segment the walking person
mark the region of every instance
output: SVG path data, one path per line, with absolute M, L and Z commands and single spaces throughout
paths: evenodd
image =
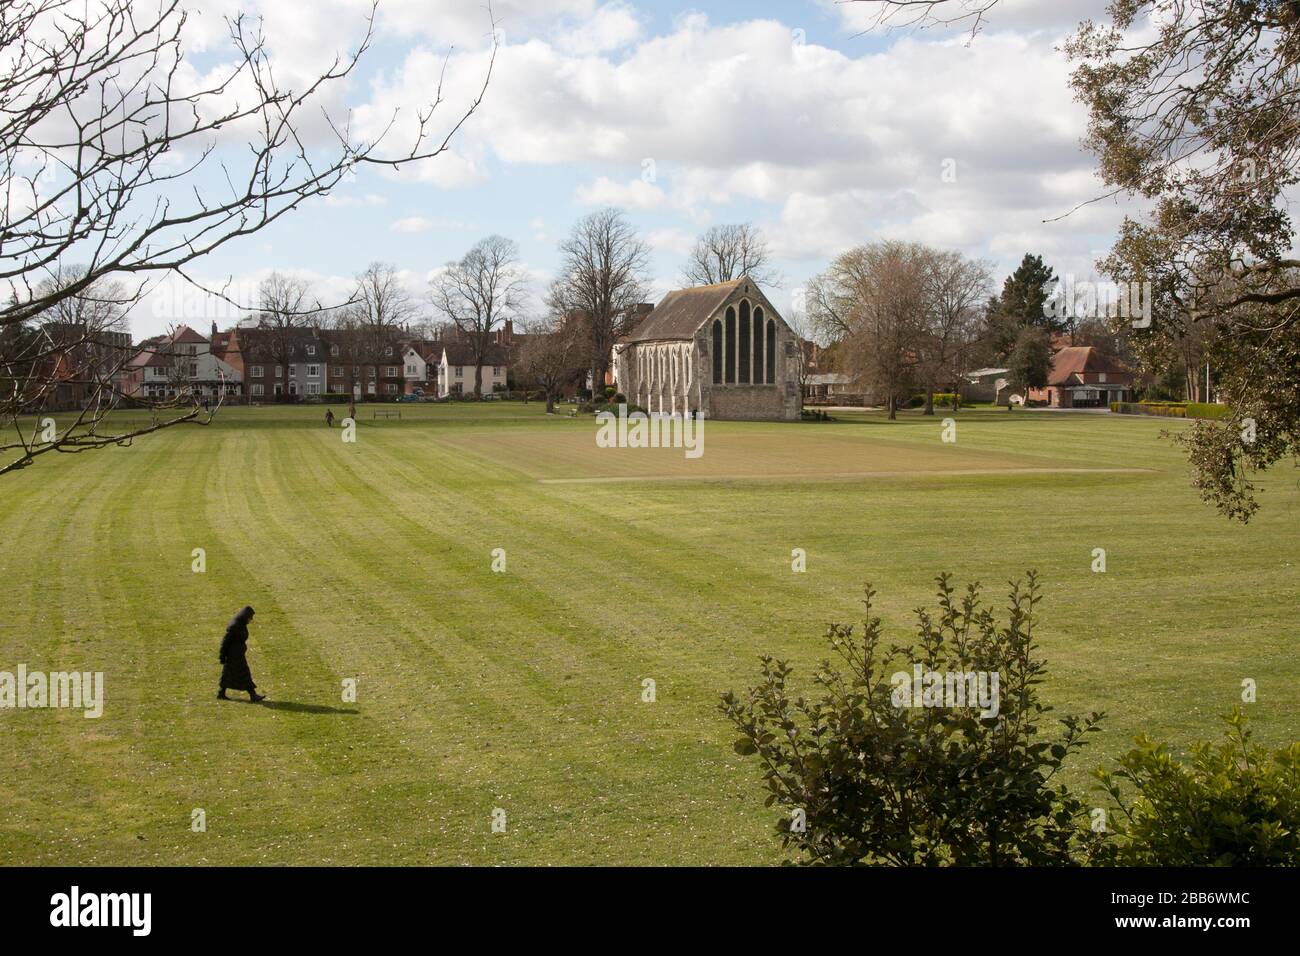
M 327 409 L 326 418 L 327 427 L 332 427 L 334 422 L 334 415 L 332 409 Z
M 220 648 L 219 661 L 223 665 L 218 699 L 229 699 L 226 695 L 227 689 L 247 691 L 252 702 L 262 701 L 265 695 L 258 695 L 246 657 L 249 634 L 248 625 L 255 613 L 251 606 L 245 606 L 229 623 Z

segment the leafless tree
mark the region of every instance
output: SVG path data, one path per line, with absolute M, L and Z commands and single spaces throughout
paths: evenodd
M 289 372 L 302 331 L 318 323 L 322 308 L 319 301 L 310 299 L 311 287 L 305 280 L 274 271 L 259 284 L 259 326 L 265 331 L 268 357 L 281 368 L 281 380 L 285 386 L 284 399 L 288 399 Z
M 726 282 L 746 275 L 761 285 L 779 285 L 779 275 L 772 266 L 768 245 L 761 231 L 750 223 L 713 226 L 696 240 L 682 274 L 683 281 L 689 285 L 705 285 Z
M 440 80 L 426 105 L 401 130 L 395 113 L 378 135 L 364 137 L 353 130 L 350 115 L 331 112 L 326 101 L 334 89 L 345 86 L 373 39 L 374 7 L 354 51 L 337 57 L 301 89 L 281 88 L 259 21 L 239 15 L 228 20 L 230 64 L 196 87 L 187 77 L 182 39 L 186 13 L 176 0 L 14 0 L 0 4 L 0 47 L 5 55 L 0 76 L 0 216 L 0 337 L 10 349 L 37 336 L 40 317 L 107 279 L 132 282 L 126 298 L 137 302 L 154 279 L 187 275 L 186 266 L 226 243 L 256 233 L 313 198 L 327 193 L 361 167 L 395 167 L 439 156 L 482 100 L 492 65 L 471 103 L 438 134 L 433 129 L 434 114 L 443 101 Z M 207 422 L 196 400 L 151 403 L 151 424 L 114 427 L 109 415 L 124 397 L 116 387 L 117 373 L 92 377 L 74 364 L 82 346 L 103 347 L 88 333 L 82 340 L 26 355 L 27 371 L 38 379 L 35 388 L 17 389 L 11 368 L 5 372 L 0 425 L 13 428 L 18 438 L 3 447 L 0 474 L 28 465 L 42 454 L 126 444 L 139 435 L 184 422 Z M 43 400 L 68 378 L 83 380 L 90 388 L 77 417 L 52 438 L 20 417 L 44 409 Z M 49 282 L 73 261 L 83 262 L 73 282 Z M 309 134 L 310 125 L 323 126 L 326 144 Z M 199 187 L 216 179 L 224 188 Z
M 520 263 L 518 247 L 512 240 L 494 234 L 476 243 L 460 261 L 450 263 L 430 282 L 430 294 L 435 309 L 449 319 L 472 350 L 475 364 L 474 396 L 482 399 L 482 368 L 495 331 L 505 320 L 515 317 L 522 305 L 526 290 L 526 275 Z
M 988 13 L 998 4 L 1000 0 L 848 0 L 873 8 L 873 19 L 866 29 L 909 30 L 961 26 L 969 29 L 969 35 L 972 39 L 983 27 Z
M 896 418 L 897 401 L 911 389 L 917 369 L 918 344 L 923 326 L 920 305 L 924 300 L 928 268 L 928 250 L 919 244 L 889 241 L 857 247 L 838 256 L 809 286 L 808 304 L 810 321 L 823 339 L 837 343 L 842 370 L 885 402 L 891 420 Z
M 356 351 L 362 363 L 371 365 L 376 379 L 376 396 L 379 392 L 384 366 L 399 364 L 401 356 L 396 354 L 398 340 L 407 323 L 417 317 L 417 308 L 394 265 L 375 261 L 357 277 L 357 286 L 352 296 L 353 304 L 347 307 L 352 313 L 356 336 Z
M 990 268 L 984 263 L 967 259 L 959 253 L 950 251 L 926 250 L 927 265 L 925 270 L 924 295 L 919 311 L 922 320 L 917 339 L 918 374 L 926 390 L 925 415 L 933 415 L 935 387 L 943 381 L 958 382 L 965 369 L 966 357 L 978 337 L 985 303 L 991 291 Z M 958 400 L 954 389 L 954 409 Z
M 619 210 L 606 209 L 588 215 L 576 224 L 570 236 L 561 245 L 562 260 L 558 277 L 551 287 L 548 304 L 556 315 L 582 322 L 587 364 L 591 371 L 593 391 L 602 388 L 614 345 L 633 320 L 633 307 L 644 299 L 647 290 L 646 277 L 649 251 Z
M 581 374 L 584 366 L 582 345 L 583 333 L 580 322 L 558 318 L 551 318 L 529 327 L 518 357 L 521 375 L 536 384 L 545 396 L 547 413 L 553 413 L 556 401 L 565 387 L 575 382 Z

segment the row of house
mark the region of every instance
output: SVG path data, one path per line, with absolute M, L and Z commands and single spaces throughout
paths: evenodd
M 173 399 L 184 393 L 206 401 L 241 396 L 252 402 L 345 395 L 355 399 L 393 399 L 403 396 L 450 397 L 474 392 L 476 362 L 471 344 L 456 335 L 430 340 L 395 331 L 376 342 L 364 342 L 359 334 L 312 328 L 275 329 L 264 326 L 240 326 L 219 332 L 214 323 L 208 338 L 185 325 L 168 335 L 145 341 L 127 364 L 123 390 L 126 395 L 152 400 Z M 506 390 L 513 328 L 509 323 L 494 335 L 482 358 L 482 390 L 484 394 Z

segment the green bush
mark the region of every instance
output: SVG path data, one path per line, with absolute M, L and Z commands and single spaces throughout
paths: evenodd
M 1114 413 L 1202 419 L 1221 419 L 1232 414 L 1227 406 L 1207 403 L 1163 402 L 1146 401 L 1137 403 L 1131 402 L 1110 402 L 1110 410 Z
M 963 865 L 1027 865 L 1066 864 L 1088 859 L 1105 838 L 1081 824 L 1086 812 L 1081 800 L 1051 781 L 1102 717 L 1063 718 L 1059 737 L 1048 739 L 1040 720 L 1051 709 L 1039 701 L 1038 689 L 1047 667 L 1034 653 L 1033 626 L 1041 591 L 1032 572 L 1027 585 L 1013 584 L 1005 627 L 982 605 L 976 584 L 957 597 L 947 575 L 938 577 L 938 609 L 918 611 L 918 643 L 911 646 L 886 645 L 879 617 L 872 617 L 874 590 L 866 588 L 864 631 L 858 638 L 852 626 L 830 625 L 827 641 L 848 667 L 842 671 L 825 660 L 812 679 L 820 692 L 812 699 L 787 687 L 792 670 L 785 662 L 761 657 L 762 682 L 742 696 L 723 694 L 720 710 L 741 733 L 733 748 L 742 756 L 757 755 L 763 765 L 768 807 L 778 803 L 785 812 L 775 820 L 775 836 L 804 864 Z M 898 698 L 917 666 L 925 673 L 999 675 L 994 707 L 914 705 Z
M 1114 837 L 1101 860 L 1122 865 L 1157 866 L 1300 866 L 1300 742 L 1270 753 L 1263 747 L 1251 744 L 1247 720 L 1239 707 L 1223 718 L 1228 726 L 1223 743 L 1196 742 L 1188 762 L 1175 760 L 1168 745 L 1140 736 L 1113 774 L 1100 768 L 1095 774 L 1114 805 L 1109 815 Z M 1121 780 L 1134 792 L 1129 803 L 1123 799 Z

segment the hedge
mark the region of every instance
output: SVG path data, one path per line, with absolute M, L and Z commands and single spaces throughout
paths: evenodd
M 1111 402 L 1110 409 L 1111 413 L 1201 419 L 1221 419 L 1231 414 L 1228 406 L 1208 403 L 1164 402 Z

